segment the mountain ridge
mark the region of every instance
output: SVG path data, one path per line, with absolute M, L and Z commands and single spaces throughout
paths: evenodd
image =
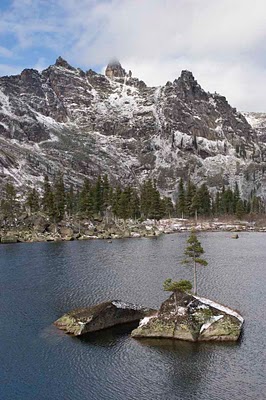
M 255 117 L 248 113 L 242 114 L 230 106 L 224 96 L 204 92 L 190 71 L 182 71 L 180 77 L 159 87 L 149 87 L 142 81 L 134 77 L 131 71 L 126 72 L 118 61 L 107 66 L 105 75 L 72 67 L 67 61 L 59 57 L 54 64 L 41 72 L 31 69 L 25 69 L 18 75 L 0 78 L 0 186 L 11 180 L 23 191 L 29 186 L 39 186 L 45 173 L 52 177 L 60 171 L 64 174 L 66 183 L 80 185 L 85 176 L 95 180 L 97 175 L 107 173 L 114 183 L 137 185 L 148 177 L 156 178 L 159 189 L 164 194 L 175 197 L 180 177 L 192 179 L 196 183 L 206 182 L 212 193 L 226 185 L 232 186 L 237 182 L 243 197 L 247 199 L 254 190 L 260 197 L 266 198 L 266 181 L 264 177 L 266 142 L 262 124 L 256 130 L 249 124 Z

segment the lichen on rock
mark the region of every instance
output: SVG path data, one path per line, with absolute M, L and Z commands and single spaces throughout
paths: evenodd
M 86 333 L 93 332 L 108 328 L 117 325 L 129 323 L 138 321 L 146 316 L 150 316 L 156 312 L 154 309 L 146 308 L 133 304 L 124 302 L 117 300 L 112 301 L 104 302 L 91 307 L 74 310 L 65 314 L 54 323 L 58 328 L 63 330 L 67 333 L 69 333 L 75 336 L 79 336 Z
M 191 341 L 207 341 L 211 340 L 218 341 L 235 341 L 239 338 L 244 320 L 241 315 L 231 309 L 213 301 L 186 293 L 178 292 L 177 296 L 178 306 L 175 312 L 174 295 L 170 296 L 162 305 L 157 315 L 145 320 L 145 324 L 141 321 L 139 327 L 132 331 L 131 335 L 136 338 L 149 337 L 170 338 Z

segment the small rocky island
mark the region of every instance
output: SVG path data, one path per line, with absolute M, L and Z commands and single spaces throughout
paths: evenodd
M 139 321 L 145 317 L 156 314 L 156 310 L 142 307 L 137 305 L 116 300 L 112 301 L 104 302 L 91 307 L 74 310 L 65 314 L 54 323 L 58 328 L 63 330 L 67 333 L 78 336 L 88 333 L 97 331 L 112 327 L 116 325 L 125 324 Z
M 161 306 L 157 314 L 148 316 L 141 320 L 138 328 L 132 331 L 131 336 L 135 338 L 170 338 L 196 342 L 197 341 L 237 341 L 240 335 L 244 319 L 239 313 L 229 308 L 205 298 L 203 298 L 179 291 L 169 297 Z
M 193 294 L 191 294 L 192 284 L 189 280 L 174 281 L 170 278 L 166 279 L 163 285 L 164 290 L 173 293 L 161 306 L 158 311 L 115 300 L 99 304 L 92 307 L 73 311 L 64 315 L 54 323 L 57 327 L 76 336 L 131 322 L 140 321 L 139 326 L 130 335 L 135 338 L 168 338 L 192 341 L 237 341 L 240 336 L 244 319 L 239 313 L 230 308 L 208 299 L 197 296 L 197 266 L 207 266 L 208 262 L 200 256 L 205 252 L 193 229 L 187 241 L 187 246 L 184 252 L 186 258 L 182 263 L 193 266 L 194 283 L 193 288 Z
M 237 341 L 240 335 L 244 319 L 240 314 L 229 308 L 205 298 L 203 298 L 180 291 L 172 295 L 163 303 L 158 311 L 133 304 L 115 300 L 106 302 L 90 307 L 75 310 L 65 314 L 54 323 L 58 328 L 63 330 L 67 333 L 77 336 L 92 332 L 98 331 L 115 326 L 140 321 L 139 326 L 131 332 L 131 336 L 135 338 L 170 338 L 196 342 L 197 341 Z

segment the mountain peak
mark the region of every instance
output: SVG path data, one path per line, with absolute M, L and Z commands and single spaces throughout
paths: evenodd
M 190 82 L 194 82 L 196 81 L 191 71 L 186 70 L 182 70 L 181 73 L 181 74 L 180 78 L 184 81 Z
M 176 80 L 175 79 L 174 84 L 177 88 L 179 93 L 179 95 L 182 99 L 186 99 L 187 101 L 191 101 L 196 98 L 199 100 L 208 100 L 208 96 L 207 94 L 201 87 L 196 80 L 191 72 L 187 70 L 182 70 L 180 77 Z
M 108 64 L 105 71 L 105 75 L 110 78 L 119 77 L 119 78 L 124 77 L 126 76 L 126 72 L 122 67 L 120 63 L 117 59 L 112 59 Z
M 75 69 L 75 68 L 70 65 L 67 61 L 60 56 L 59 56 L 56 61 L 55 66 L 60 67 L 61 67 L 72 70 Z

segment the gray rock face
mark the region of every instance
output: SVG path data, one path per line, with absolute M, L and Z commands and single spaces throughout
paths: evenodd
M 154 314 L 155 310 L 153 310 L 132 304 L 114 300 L 86 308 L 72 311 L 64 315 L 54 323 L 57 327 L 75 336 L 79 336 L 86 333 L 93 332 L 108 328 L 117 325 L 138 321 L 145 316 Z
M 266 143 L 266 113 L 247 112 L 243 113 L 243 114 L 248 122 L 256 132 L 258 138 L 260 142 Z
M 162 193 L 175 197 L 180 177 L 190 177 L 197 184 L 205 182 L 213 192 L 224 184 L 233 186 L 237 180 L 242 195 L 247 199 L 254 188 L 256 193 L 266 198 L 265 159 L 266 144 L 260 131 L 252 128 L 243 115 L 229 105 L 225 97 L 205 92 L 189 71 L 182 71 L 180 78 L 161 87 L 148 87 L 141 81 L 126 73 L 118 61 L 109 64 L 106 71 L 107 77 L 90 70 L 86 72 L 75 68 L 59 57 L 55 64 L 41 72 L 28 68 L 19 75 L 0 78 L 0 185 L 11 179 L 22 190 L 29 186 L 38 185 L 45 174 L 52 176 L 59 171 L 64 171 L 67 183 L 81 184 L 86 175 L 92 179 L 100 173 L 107 173 L 113 183 L 138 184 L 148 177 L 155 178 Z
M 105 75 L 111 79 L 116 77 L 121 78 L 125 77 L 126 76 L 126 72 L 122 67 L 119 61 L 117 60 L 112 60 L 107 66 L 105 71 Z
M 157 315 L 144 318 L 137 329 L 133 330 L 131 336 L 138 338 L 149 337 L 168 338 L 192 341 L 235 341 L 239 338 L 244 320 L 240 314 L 229 308 L 207 299 L 179 292 L 177 296 L 178 297 L 177 306 L 177 313 L 175 309 L 174 297 L 173 295 L 163 303 Z

